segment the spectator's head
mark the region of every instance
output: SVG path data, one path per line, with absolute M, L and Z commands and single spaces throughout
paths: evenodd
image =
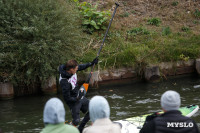
M 61 100 L 57 98 L 51 98 L 50 101 L 49 99 L 45 105 L 43 115 L 43 120 L 45 124 L 57 124 L 63 122 L 65 122 L 65 111 L 64 106 Z
M 66 67 L 66 71 L 67 71 L 71 74 L 75 74 L 77 72 L 78 68 L 78 64 L 76 60 L 69 60 L 68 62 L 67 60 Z
M 96 121 L 94 120 L 105 118 L 109 118 L 110 116 L 110 109 L 109 105 L 107 101 L 104 97 L 100 96 L 94 96 L 90 101 L 89 106 L 89 110 L 90 118 L 93 123 Z
M 166 91 L 161 97 L 161 104 L 162 108 L 166 111 L 174 110 L 178 110 L 180 106 L 181 102 L 179 93 L 175 92 L 177 91 L 168 90 L 170 91 Z

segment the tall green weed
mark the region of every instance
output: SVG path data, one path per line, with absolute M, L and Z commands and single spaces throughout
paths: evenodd
M 86 32 L 90 33 L 91 34 L 95 31 L 105 30 L 106 29 L 106 25 L 107 21 L 108 20 L 110 15 L 110 11 L 98 11 L 98 4 L 97 4 L 94 6 L 91 4 L 87 2 L 80 2 L 77 0 L 74 1 L 77 3 L 77 4 L 80 10 L 80 12 L 82 16 L 83 20 L 82 19 L 82 24 Z

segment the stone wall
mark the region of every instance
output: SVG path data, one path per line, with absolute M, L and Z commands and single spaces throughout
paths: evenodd
M 168 62 L 163 62 L 159 64 L 152 64 L 148 66 L 144 69 L 144 74 L 143 76 L 146 81 L 151 82 L 158 82 L 161 77 L 173 76 L 189 74 L 198 72 L 200 75 L 200 59 L 195 59 L 197 60 L 191 59 L 187 61 Z M 121 68 L 119 69 L 105 70 L 101 71 L 97 71 L 93 72 L 93 75 L 91 80 L 90 85 L 94 85 L 97 83 L 103 83 L 104 81 L 117 80 L 123 79 L 127 79 L 131 78 L 132 79 L 136 79 L 140 78 L 137 74 L 137 72 L 133 69 L 135 68 Z M 85 76 L 82 75 L 82 76 L 81 80 L 85 80 L 88 73 L 84 73 Z
M 200 76 L 200 59 L 196 59 L 195 67 L 197 71 L 197 72 Z

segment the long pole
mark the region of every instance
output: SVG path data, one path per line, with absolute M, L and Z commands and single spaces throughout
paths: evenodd
M 116 7 L 115 8 L 111 19 L 109 23 L 108 27 L 104 36 L 103 41 L 97 54 L 97 56 L 98 58 L 102 49 L 107 35 L 110 27 L 112 23 L 114 17 L 117 9 L 119 6 L 119 4 L 117 3 L 115 3 Z M 94 63 L 91 69 L 91 71 L 89 75 L 87 81 L 86 79 L 86 83 L 89 83 L 92 76 L 93 71 L 94 69 L 95 65 Z

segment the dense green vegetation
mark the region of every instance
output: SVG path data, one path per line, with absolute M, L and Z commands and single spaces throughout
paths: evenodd
M 139 67 L 144 66 L 150 64 L 154 64 L 165 61 L 174 61 L 183 60 L 191 58 L 196 58 L 200 57 L 200 36 L 198 35 L 194 35 L 190 33 L 170 33 L 170 35 L 167 27 L 167 31 L 163 32 L 163 36 L 161 31 L 161 33 L 151 32 L 150 34 L 136 35 L 135 33 L 133 37 L 129 36 L 128 39 L 124 38 L 120 32 L 111 32 L 105 46 L 104 47 L 100 56 L 100 58 L 102 61 L 100 64 L 103 69 L 106 68 L 124 67 L 129 66 Z M 92 50 L 86 53 L 84 57 L 87 60 L 91 55 L 95 56 L 94 49 L 90 49 Z
M 61 63 L 65 63 L 69 59 L 81 52 L 82 43 L 87 40 L 81 29 L 81 22 L 78 9 L 76 7 L 75 3 L 62 0 L 46 0 L 48 1 L 40 0 L 0 0 L 0 50 L 1 48 L 0 57 L 0 81 L 2 82 L 11 81 L 21 88 L 29 87 L 35 84 L 41 84 L 45 80 L 51 76 L 56 76 L 57 72 L 58 74 L 57 68 Z

